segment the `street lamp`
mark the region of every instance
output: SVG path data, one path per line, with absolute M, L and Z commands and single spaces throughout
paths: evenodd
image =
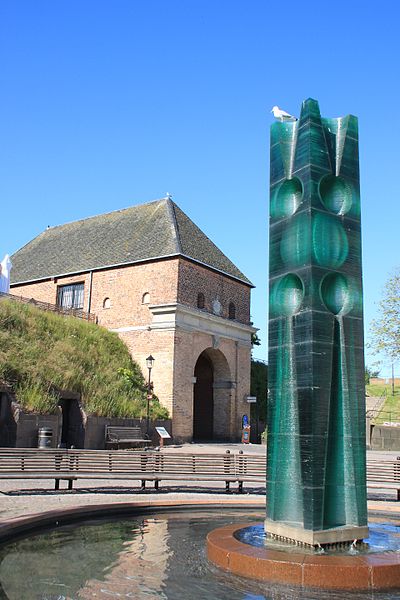
M 393 361 L 391 366 L 392 370 L 392 396 L 396 395 L 395 394 L 395 387 L 394 370 L 394 364 Z
M 153 367 L 155 359 L 150 354 L 146 359 L 146 365 L 148 369 L 148 378 L 147 401 L 147 407 L 146 428 L 146 432 L 148 438 L 149 436 L 149 429 L 150 407 L 150 399 L 152 398 L 151 381 L 151 371 Z

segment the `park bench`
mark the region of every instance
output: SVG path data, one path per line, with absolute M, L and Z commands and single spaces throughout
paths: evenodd
M 243 484 L 258 484 L 265 485 L 266 473 L 266 460 L 264 455 L 232 453 L 202 454 L 154 451 L 124 450 L 38 449 L 0 448 L 0 479 L 55 479 L 55 489 L 59 489 L 60 480 L 68 480 L 68 489 L 73 489 L 73 482 L 79 479 L 136 480 L 141 482 L 141 488 L 145 490 L 146 482 L 152 482 L 157 491 L 161 482 L 174 481 L 225 482 L 225 490 L 229 493 L 231 484 L 237 484 L 239 493 L 243 492 Z M 400 500 L 400 460 L 382 460 L 368 459 L 367 464 L 367 488 L 392 489 L 397 491 L 397 499 Z
M 106 425 L 105 432 L 105 437 L 106 447 L 110 446 L 119 448 L 122 445 L 128 445 L 132 446 L 136 445 L 140 445 L 144 446 L 153 443 L 148 438 L 144 438 L 140 427 L 124 427 L 112 426 Z
M 157 491 L 161 481 L 185 481 L 224 482 L 226 491 L 229 492 L 231 483 L 238 483 L 238 493 L 243 492 L 244 483 L 265 482 L 265 456 L 224 453 L 218 454 L 186 454 L 169 452 L 165 453 L 157 451 L 125 451 L 111 450 L 105 451 L 68 449 L 5 449 L 0 449 L 0 479 L 55 479 L 55 489 L 59 489 L 59 481 L 68 479 L 68 489 L 72 489 L 74 480 L 84 479 L 140 480 L 142 490 L 148 481 L 152 481 Z
M 229 492 L 231 483 L 238 483 L 238 492 L 243 493 L 243 483 L 265 483 L 266 460 L 265 456 L 227 453 L 215 454 L 189 454 L 166 452 L 161 452 L 155 455 L 154 478 L 155 488 L 158 489 L 160 482 L 170 480 L 225 482 L 225 491 Z
M 384 460 L 386 459 L 381 460 L 369 459 L 367 462 L 367 488 L 390 489 L 396 490 L 397 494 L 397 500 L 400 501 L 400 459 Z

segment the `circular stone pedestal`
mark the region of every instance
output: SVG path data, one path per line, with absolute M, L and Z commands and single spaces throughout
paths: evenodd
M 380 590 L 400 587 L 400 555 L 396 552 L 383 552 L 353 555 L 327 555 L 309 554 L 298 551 L 285 552 L 262 547 L 251 546 L 236 539 L 235 535 L 239 530 L 249 526 L 249 524 L 235 524 L 212 530 L 207 537 L 207 555 L 209 560 L 220 568 L 240 576 L 265 581 L 272 583 L 310 588 L 354 590 Z

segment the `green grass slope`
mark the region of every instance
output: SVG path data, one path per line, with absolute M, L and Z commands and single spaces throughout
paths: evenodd
M 58 398 L 55 389 L 79 392 L 87 414 L 111 417 L 144 417 L 146 410 L 146 385 L 139 367 L 132 359 L 127 348 L 117 335 L 99 326 L 71 317 L 65 317 L 30 306 L 7 300 L 0 300 L 0 379 L 11 387 L 21 405 L 28 411 L 40 413 L 56 413 Z M 151 417 L 164 418 L 168 416 L 167 410 L 154 399 L 151 404 Z
M 392 388 L 391 381 L 389 378 L 387 383 L 381 382 L 383 383 L 368 384 L 366 388 L 367 395 L 385 399 L 378 414 L 374 418 L 373 422 L 378 425 L 387 422 L 400 422 L 400 386 L 396 384 L 394 388 L 394 395 L 392 395 Z

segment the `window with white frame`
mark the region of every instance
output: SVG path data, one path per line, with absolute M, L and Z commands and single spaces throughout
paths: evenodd
M 83 309 L 84 295 L 84 283 L 77 283 L 68 285 L 58 286 L 57 293 L 57 305 L 65 309 Z

